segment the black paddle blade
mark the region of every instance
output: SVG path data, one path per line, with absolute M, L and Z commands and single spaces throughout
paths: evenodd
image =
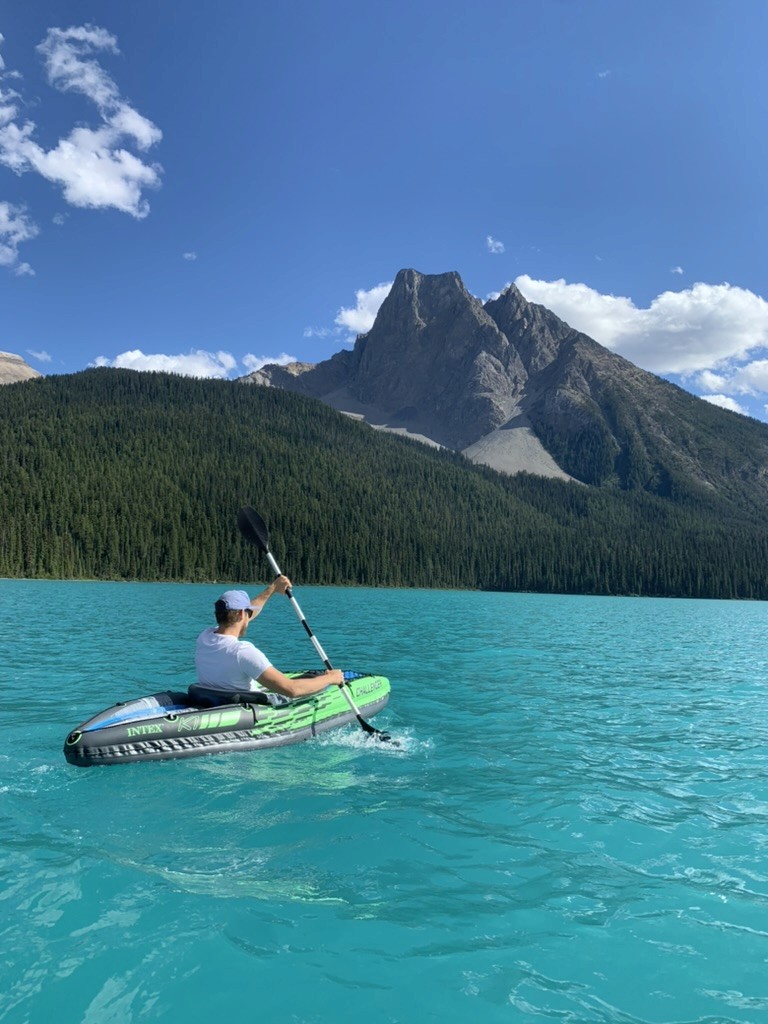
M 266 554 L 269 550 L 269 535 L 267 527 L 260 515 L 252 507 L 244 506 L 239 511 L 237 515 L 237 525 L 243 537 L 251 543 L 256 545 Z
M 364 730 L 369 737 L 373 737 L 382 742 L 392 743 L 393 746 L 400 746 L 399 742 L 393 739 L 390 734 L 381 730 L 375 728 L 361 718 L 358 718 L 358 721 L 365 726 Z

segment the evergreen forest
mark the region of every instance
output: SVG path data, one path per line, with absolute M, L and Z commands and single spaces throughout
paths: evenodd
M 588 486 L 525 475 L 509 477 L 470 463 L 461 456 L 373 430 L 311 399 L 273 388 L 114 369 L 94 369 L 71 375 L 46 377 L 0 387 L 0 575 L 7 577 L 246 582 L 268 578 L 268 570 L 257 550 L 244 542 L 236 529 L 236 510 L 248 503 L 268 522 L 274 557 L 296 583 L 756 599 L 768 598 L 766 515 L 716 495 L 663 497 L 642 491 Z

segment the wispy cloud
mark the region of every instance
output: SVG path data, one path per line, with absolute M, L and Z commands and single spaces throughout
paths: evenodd
M 32 171 L 61 188 L 65 199 L 73 206 L 91 208 L 112 208 L 139 218 L 147 217 L 149 205 L 143 194 L 145 189 L 160 186 L 160 165 L 147 163 L 126 148 L 129 144 L 142 152 L 161 141 L 161 130 L 121 98 L 117 85 L 93 54 L 119 54 L 116 38 L 105 30 L 90 24 L 66 29 L 51 28 L 37 50 L 44 62 L 50 86 L 62 91 L 79 93 L 95 104 L 101 119 L 97 127 L 77 126 L 51 150 L 46 150 L 34 140 L 36 125 L 30 120 L 20 121 L 16 92 L 0 105 L 0 162 L 19 175 Z
M 341 307 L 334 321 L 338 326 L 346 329 L 356 335 L 365 333 L 371 329 L 379 309 L 390 291 L 393 283 L 392 281 L 378 284 L 378 285 L 368 290 L 362 289 L 355 291 L 356 305 L 352 307 Z
M 284 366 L 297 361 L 295 357 L 282 352 L 278 357 L 261 356 L 257 356 L 250 354 L 246 354 L 241 361 L 248 371 L 250 373 L 256 372 L 264 366 L 276 364 Z
M 677 275 L 681 275 L 685 273 L 682 267 L 678 265 L 670 268 L 670 272 Z
M 51 362 L 51 355 L 46 351 L 35 351 L 27 348 L 27 354 L 29 355 L 38 362 L 47 363 Z
M 5 202 L 0 202 L 0 266 L 12 268 L 17 264 L 19 245 L 36 237 L 39 232 L 37 225 L 27 216 L 26 208 Z
M 275 357 L 246 354 L 239 360 L 230 353 L 225 351 L 212 352 L 195 348 L 187 353 L 172 354 L 154 353 L 148 354 L 139 349 L 124 351 L 112 359 L 101 355 L 94 361 L 93 366 L 132 369 L 138 371 L 166 372 L 190 377 L 228 379 L 244 374 L 239 369 L 241 363 L 246 372 L 253 372 L 268 364 L 286 365 L 296 361 L 296 357 L 283 353 Z
M 228 352 L 220 351 L 213 353 L 202 350 L 192 350 L 188 353 L 172 355 L 162 354 L 146 354 L 137 348 L 120 354 L 113 359 L 98 356 L 93 365 L 147 371 L 159 371 L 200 378 L 227 378 L 237 366 L 237 360 Z
M 5 64 L 0 56 L 0 128 L 13 121 L 18 112 L 18 103 L 22 98 L 19 92 L 12 88 L 8 88 L 5 84 L 13 75 L 6 70 Z M 4 41 L 4 37 L 0 33 L 0 47 Z
M 597 77 L 600 79 L 605 79 L 610 77 L 612 73 L 610 69 L 605 69 L 597 73 Z
M 28 262 L 22 262 L 15 267 L 13 272 L 17 276 L 34 276 L 37 274 Z
M 500 254 L 504 253 L 505 249 L 504 243 L 498 240 L 494 239 L 491 235 L 487 235 L 486 242 L 487 250 L 492 254 Z
M 196 261 L 198 257 L 196 252 L 192 251 L 188 251 L 183 253 L 183 259 L 191 262 Z
M 735 394 L 754 396 L 761 394 L 768 394 L 768 359 L 763 357 L 752 359 L 739 365 L 734 362 L 724 364 L 721 368 L 721 372 L 715 374 L 706 372 L 699 374 L 695 379 L 701 390 L 715 393 L 720 391 Z M 764 356 L 766 352 L 760 351 L 758 355 Z
M 21 97 L 17 90 L 0 87 L 0 126 L 5 125 L 15 117 L 18 109 L 17 102 Z M 0 70 L 0 81 L 9 76 Z

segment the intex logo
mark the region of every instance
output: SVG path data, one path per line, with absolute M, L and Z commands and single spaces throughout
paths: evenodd
M 127 730 L 127 736 L 132 737 L 162 733 L 162 725 L 158 724 L 147 724 L 147 725 L 128 727 Z

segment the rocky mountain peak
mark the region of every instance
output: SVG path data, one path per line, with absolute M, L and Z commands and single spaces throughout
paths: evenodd
M 543 369 L 556 358 L 566 340 L 572 341 L 577 332 L 545 307 L 527 301 L 515 284 L 510 284 L 498 297 L 485 303 L 484 309 L 516 348 L 528 373 L 536 373 Z
M 452 272 L 435 275 L 425 275 L 413 270 L 402 270 L 397 275 L 389 294 L 382 305 L 369 335 L 382 333 L 394 323 L 400 328 L 403 324 L 413 330 L 420 331 L 438 322 L 448 327 L 457 317 L 463 321 L 491 323 L 483 312 L 482 304 L 467 291 L 458 273 Z
M 381 308 L 386 317 L 401 313 L 409 308 L 417 317 L 420 310 L 441 309 L 447 303 L 465 301 L 469 296 L 458 273 L 453 271 L 435 275 L 425 275 L 413 269 L 405 269 L 398 272 L 391 289 Z
M 505 337 L 477 299 L 469 294 L 457 272 L 426 276 L 410 269 L 400 271 L 369 332 L 356 342 L 354 376 L 347 384 L 350 396 L 364 406 L 374 406 L 391 421 L 412 432 L 425 435 L 450 447 L 462 448 L 481 433 L 496 428 L 508 415 L 510 400 L 509 376 L 519 381 L 525 371 Z

